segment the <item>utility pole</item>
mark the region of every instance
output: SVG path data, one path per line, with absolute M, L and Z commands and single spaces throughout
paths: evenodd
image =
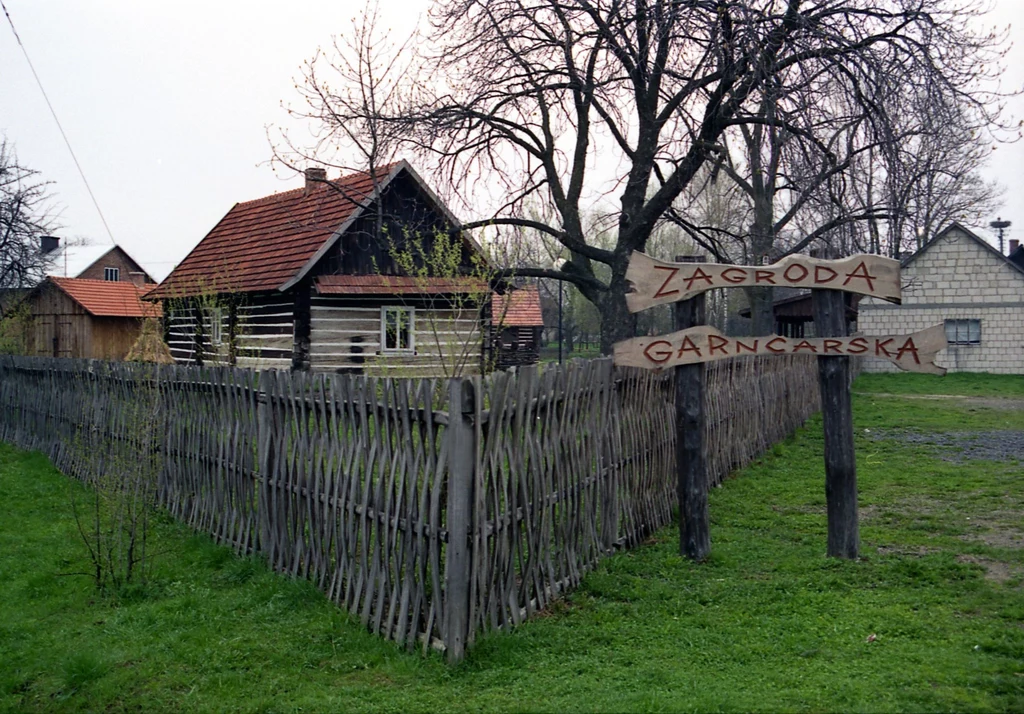
M 990 227 L 998 231 L 999 245 L 999 253 L 1005 255 L 1004 240 L 1004 231 L 1012 225 L 1011 221 L 1006 221 L 998 217 L 997 220 L 990 222 Z

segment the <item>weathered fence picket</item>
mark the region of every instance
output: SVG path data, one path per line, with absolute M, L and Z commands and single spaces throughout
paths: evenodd
M 633 547 L 670 522 L 675 497 L 675 419 L 672 374 L 612 366 L 610 359 L 592 360 L 457 380 L 404 379 L 32 358 L 0 358 L 0 440 L 47 453 L 64 473 L 89 483 L 106 458 L 156 458 L 158 502 L 179 519 L 241 553 L 261 553 L 276 571 L 308 579 L 372 631 L 407 648 L 443 649 L 456 662 L 481 632 L 515 626 L 573 587 L 603 557 L 618 548 Z M 818 390 L 812 358 L 744 358 L 707 365 L 704 452 L 711 486 L 760 455 L 817 409 Z

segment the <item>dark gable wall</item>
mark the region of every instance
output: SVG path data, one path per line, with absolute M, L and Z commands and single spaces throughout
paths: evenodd
M 396 274 L 397 270 L 389 253 L 391 246 L 396 244 L 402 250 L 407 235 L 415 235 L 429 251 L 436 231 L 446 230 L 448 225 L 445 219 L 411 177 L 403 172 L 385 190 L 383 198 L 382 224 L 389 239 L 377 238 L 376 233 L 377 212 L 376 205 L 372 205 L 348 230 L 314 269 L 310 276 L 340 274 L 364 275 L 375 274 Z M 468 267 L 470 263 L 469 251 L 464 249 L 463 264 Z

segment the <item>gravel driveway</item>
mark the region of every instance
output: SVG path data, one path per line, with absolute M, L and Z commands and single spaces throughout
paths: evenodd
M 914 444 L 935 446 L 941 458 L 948 461 L 961 462 L 970 460 L 1015 461 L 1024 461 L 1024 431 L 1006 430 L 955 432 L 923 432 L 899 429 L 872 430 L 870 437 L 874 439 L 890 439 Z M 954 400 L 960 405 L 967 407 L 1017 411 L 1024 410 L 1024 400 L 941 395 L 893 395 L 881 393 L 863 393 L 864 396 L 893 397 L 912 399 L 943 401 Z

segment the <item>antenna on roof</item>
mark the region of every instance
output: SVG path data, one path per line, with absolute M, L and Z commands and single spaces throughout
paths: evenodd
M 997 220 L 990 222 L 989 226 L 998 231 L 999 243 L 999 250 L 1000 254 L 1005 254 L 1004 245 L 1004 230 L 1012 225 L 1012 221 L 1005 221 L 1000 218 L 1002 217 L 997 217 Z

